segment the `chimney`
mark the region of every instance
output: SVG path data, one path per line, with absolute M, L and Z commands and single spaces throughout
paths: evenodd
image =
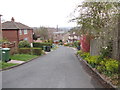
M 12 16 L 11 21 L 13 21 L 14 23 L 15 20 Z

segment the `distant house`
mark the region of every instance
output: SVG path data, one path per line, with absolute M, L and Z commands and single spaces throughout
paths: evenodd
M 80 37 L 74 32 L 71 34 L 70 34 L 68 38 L 68 42 L 72 43 L 73 42 L 80 40 Z
M 18 22 L 15 22 L 14 18 L 12 17 L 11 21 L 7 21 L 3 23 L 2 24 L 2 28 L 3 38 L 5 38 L 11 42 L 16 42 L 17 44 L 21 41 L 26 40 L 30 43 L 34 42 L 33 41 L 33 29 L 31 28 L 30 27 Z
M 65 32 L 63 31 L 56 31 L 58 32 L 53 32 L 53 37 L 54 41 L 56 41 L 63 40 L 63 36 Z

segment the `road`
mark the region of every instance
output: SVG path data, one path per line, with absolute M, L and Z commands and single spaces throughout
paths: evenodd
M 102 86 L 98 81 L 94 79 L 94 77 L 86 72 L 86 71 L 83 67 L 83 66 L 80 62 L 75 55 L 75 51 L 71 48 L 63 47 L 65 46 L 60 46 L 57 50 L 53 51 L 50 53 L 32 61 L 21 66 L 5 71 L 2 72 L 2 87 L 5 88 L 102 88 Z

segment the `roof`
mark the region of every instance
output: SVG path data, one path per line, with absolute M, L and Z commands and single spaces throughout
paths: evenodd
M 52 32 L 55 34 L 61 34 L 66 33 L 64 31 L 61 31 L 57 32 Z
M 7 21 L 7 22 L 2 23 L 2 29 L 33 29 L 31 28 L 30 27 L 18 22 L 11 21 Z

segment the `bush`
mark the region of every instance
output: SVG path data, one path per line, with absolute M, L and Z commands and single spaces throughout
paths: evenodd
M 118 61 L 113 59 L 109 59 L 111 60 L 106 61 L 105 66 L 106 67 L 106 71 L 109 73 L 118 73 Z
M 90 53 L 84 53 L 80 54 L 80 56 L 84 59 L 90 57 Z
M 112 59 L 104 59 L 104 60 L 100 62 L 99 66 L 97 68 L 98 71 L 103 73 L 107 75 L 107 76 L 111 76 L 113 74 L 118 73 L 118 69 L 119 61 Z
M 34 42 L 33 45 L 33 47 L 38 48 L 42 48 L 43 51 L 43 46 L 52 46 L 52 43 L 42 43 Z
M 77 50 L 77 55 L 81 55 L 82 53 L 82 51 L 80 49 L 78 52 Z
M 94 69 L 99 63 L 99 62 L 97 58 L 99 57 L 97 56 L 88 56 L 90 57 L 86 57 L 85 59 Z
M 19 54 L 31 54 L 31 48 L 19 48 Z
M 32 54 L 35 55 L 41 55 L 42 53 L 42 49 L 40 48 L 32 48 Z
M 80 46 L 80 42 L 78 41 L 76 41 L 72 44 L 74 44 L 74 47 L 76 47 Z
M 27 41 L 20 41 L 18 46 L 20 47 L 18 48 L 30 48 L 30 43 Z
M 19 54 L 26 54 L 37 55 L 41 55 L 42 53 L 42 49 L 40 48 L 19 48 Z

